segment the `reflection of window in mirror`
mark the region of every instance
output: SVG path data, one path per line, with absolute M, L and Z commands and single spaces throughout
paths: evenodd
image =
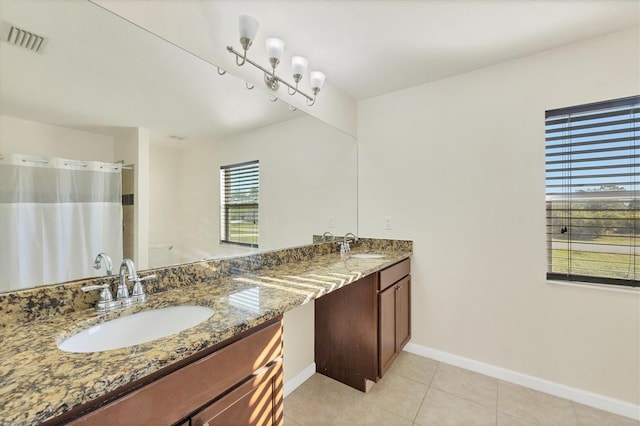
M 259 197 L 259 161 L 252 161 L 220 167 L 220 197 L 221 213 L 220 217 L 221 243 L 228 243 L 254 247 L 258 247 L 258 239 L 259 229 L 258 225 L 259 209 L 258 201 Z

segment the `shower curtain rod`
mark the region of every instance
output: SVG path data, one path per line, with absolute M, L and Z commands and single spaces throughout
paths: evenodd
M 49 160 L 45 159 L 31 158 L 26 158 L 28 159 L 23 159 L 23 161 L 27 161 L 43 163 L 49 163 Z M 75 163 L 75 165 L 79 165 L 85 167 L 89 165 L 85 162 L 72 160 L 68 160 Z M 123 166 L 119 166 L 121 169 L 126 170 L 133 170 L 133 167 Z M 4 159 L 4 155 L 0 154 L 0 159 Z M 69 163 L 65 162 L 65 165 L 69 165 Z M 119 167 L 115 165 L 114 165 L 113 167 Z M 113 163 L 111 164 L 115 164 L 117 163 Z

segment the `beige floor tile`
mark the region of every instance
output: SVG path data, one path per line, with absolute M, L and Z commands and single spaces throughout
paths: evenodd
M 422 426 L 428 426 L 435 425 L 439 426 L 452 425 L 460 426 L 465 425 L 496 425 L 496 411 L 485 406 L 457 396 L 432 388 L 428 392 L 415 420 L 415 423 Z
M 284 418 L 283 426 L 301 426 L 301 425 L 285 415 Z
M 623 426 L 640 426 L 640 422 L 520 386 L 492 379 L 469 371 L 403 352 L 386 375 L 367 395 L 317 373 L 285 399 L 285 426 L 330 425 L 410 425 L 412 421 L 421 426 L 437 425 L 496 424 L 500 426 L 538 425 Z M 493 387 L 497 388 L 497 411 L 491 407 L 491 395 Z M 431 379 L 431 388 L 427 385 Z
M 413 381 L 403 377 L 392 374 L 386 374 L 366 395 L 364 400 L 368 403 L 383 409 L 397 415 L 410 420 L 414 419 L 428 389 L 427 385 Z
M 441 363 L 431 383 L 431 387 L 469 400 L 483 405 L 491 409 L 495 410 L 497 405 L 497 396 L 498 382 L 496 379 L 477 373 L 450 365 Z
M 640 426 L 640 422 L 626 417 L 621 416 L 577 403 L 572 402 L 576 415 L 581 426 Z
M 513 416 L 501 412 L 497 412 L 497 426 L 531 426 L 535 424 Z
M 388 370 L 388 374 L 395 374 L 430 386 L 430 384 L 437 369 L 440 362 L 403 351 L 398 356 L 391 368 Z
M 570 401 L 520 386 L 500 381 L 498 392 L 498 411 L 530 422 L 547 426 L 556 425 L 569 426 L 578 425 L 578 421 L 572 405 Z
M 301 425 L 316 425 L 331 424 L 339 413 L 345 408 L 354 405 L 364 394 L 343 384 L 319 374 L 315 374 L 285 399 L 284 404 L 284 412 L 287 417 L 293 421 Z
M 342 425 L 346 426 L 361 425 L 398 426 L 412 426 L 412 421 L 391 413 L 379 407 L 361 400 L 354 405 L 342 410 L 335 419 L 332 425 Z

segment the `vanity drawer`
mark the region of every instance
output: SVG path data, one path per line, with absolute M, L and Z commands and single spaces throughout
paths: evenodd
M 226 393 L 226 391 L 250 377 L 258 370 L 274 360 L 282 356 L 282 323 L 280 321 L 238 341 L 157 380 L 72 422 L 73 425 L 119 424 L 136 425 L 163 424 L 174 424 L 209 402 Z
M 382 291 L 407 275 L 410 274 L 410 259 L 406 259 L 381 271 L 380 272 L 379 286 L 379 290 Z

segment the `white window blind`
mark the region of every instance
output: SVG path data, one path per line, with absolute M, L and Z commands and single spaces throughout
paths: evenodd
M 220 167 L 221 201 L 221 242 L 258 247 L 259 228 L 258 224 L 259 212 L 259 161 L 243 163 Z
M 578 281 L 635 286 L 639 286 L 640 270 L 639 230 L 640 222 L 640 160 L 640 96 L 548 111 L 546 115 L 546 190 L 548 279 Z

